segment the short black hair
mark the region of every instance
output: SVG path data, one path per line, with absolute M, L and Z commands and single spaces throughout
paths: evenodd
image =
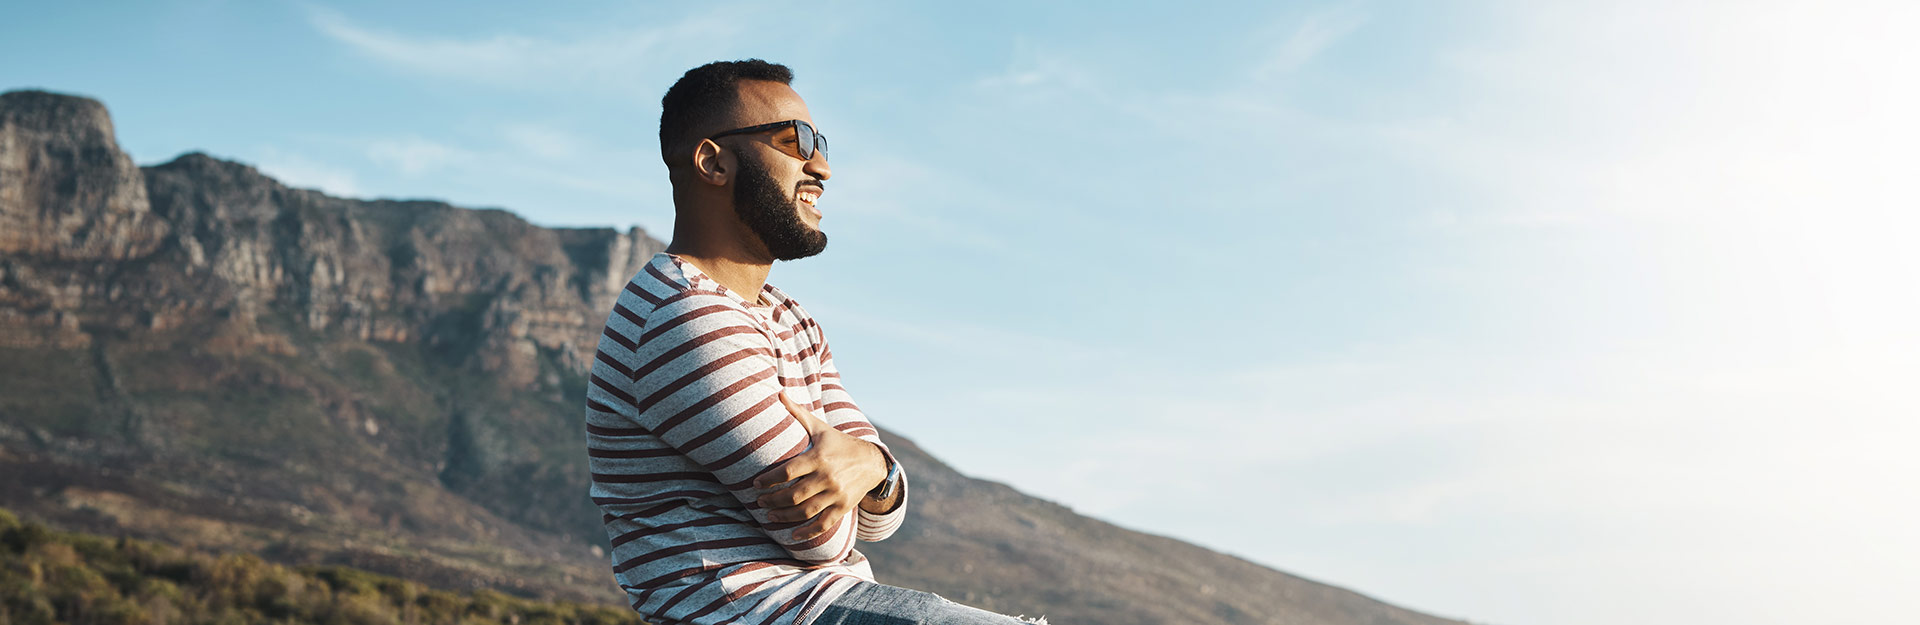
M 673 150 L 681 149 L 703 137 L 694 136 L 699 131 L 735 114 L 739 109 L 738 83 L 746 79 L 792 84 L 793 73 L 787 66 L 758 59 L 749 59 L 738 61 L 718 61 L 690 69 L 670 87 L 663 98 L 659 133 L 663 160 L 670 159 Z

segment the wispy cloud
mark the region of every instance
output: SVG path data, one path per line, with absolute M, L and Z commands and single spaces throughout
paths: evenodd
M 543 125 L 530 123 L 514 123 L 504 127 L 501 131 L 507 140 L 526 154 L 545 160 L 562 161 L 579 157 L 588 150 L 584 140 L 564 130 Z
M 418 137 L 404 137 L 374 140 L 366 148 L 367 157 L 377 165 L 394 168 L 409 176 L 417 176 L 432 173 L 451 165 L 469 163 L 477 160 L 478 156 L 472 152 Z
M 323 162 L 295 153 L 272 147 L 265 147 L 254 157 L 256 166 L 265 174 L 291 187 L 316 189 L 328 194 L 340 197 L 356 197 L 362 194 L 361 187 L 353 171 L 349 168 Z
M 1880 9 L 1825 10 L 1814 4 L 1762 3 L 1744 8 L 1738 20 L 1728 20 L 1724 6 L 1627 2 L 1598 5 L 1532 5 L 1506 16 L 1513 22 L 1500 37 L 1463 43 L 1440 52 L 1441 69 L 1460 96 L 1451 114 L 1384 124 L 1381 137 L 1425 167 L 1454 174 L 1518 213 L 1506 217 L 1552 224 L 1573 217 L 1700 225 L 1738 221 L 1794 219 L 1817 203 L 1821 211 L 1866 209 L 1900 193 L 1885 184 L 1919 164 L 1908 146 L 1920 128 L 1905 111 L 1920 105 L 1920 89 L 1879 78 L 1920 70 L 1897 30 L 1920 19 L 1910 4 L 1869 2 Z
M 1287 33 L 1260 64 L 1253 69 L 1252 75 L 1258 81 L 1293 72 L 1305 65 L 1326 50 L 1364 25 L 1370 17 L 1354 4 L 1343 4 L 1312 13 L 1294 23 L 1277 25 L 1276 30 Z
M 564 226 L 592 226 L 628 224 L 663 213 L 670 220 L 670 208 L 658 209 L 661 183 L 636 171 L 656 161 L 652 150 L 612 146 L 538 123 L 503 123 L 462 138 L 428 138 L 417 135 L 336 135 L 298 137 L 304 152 L 271 147 L 243 157 L 256 162 L 263 172 L 291 186 L 317 189 L 338 197 L 385 197 L 436 198 L 468 207 L 501 207 L 516 211 L 539 223 Z M 603 202 L 616 208 L 581 217 L 554 219 L 542 215 L 566 214 L 555 206 L 555 196 Z
M 1363 114 L 1307 116 L 1260 84 L 1178 93 L 1074 82 L 1099 73 L 1062 69 L 1062 59 L 1037 53 L 982 84 L 1009 89 L 1081 88 L 1118 97 L 1074 99 L 1074 116 L 1133 114 L 1164 132 L 1170 152 L 1223 128 L 1272 128 L 1273 144 L 1364 155 L 1354 165 L 1444 181 L 1450 194 L 1406 198 L 1408 214 L 1431 220 L 1425 201 L 1448 205 L 1446 235 L 1470 231 L 1491 245 L 1470 255 L 1516 253 L 1510 262 L 1477 264 L 1438 301 L 1470 302 L 1490 317 L 1522 308 L 1583 341 L 1576 354 L 1496 335 L 1445 347 L 1436 359 L 1401 353 L 1297 365 L 1156 372 L 1134 360 L 1115 367 L 1161 378 L 1151 385 L 1101 369 L 1050 378 L 1048 384 L 1006 384 L 954 408 L 948 419 L 994 412 L 1005 429 L 1093 414 L 1101 427 L 1024 448 L 970 452 L 975 470 L 1152 529 L 1195 528 L 1191 509 L 1167 501 L 1230 501 L 1241 518 L 1211 521 L 1203 542 L 1256 545 L 1254 557 L 1380 588 L 1420 588 L 1403 596 L 1417 605 L 1461 605 L 1459 586 L 1431 581 L 1467 573 L 1553 599 L 1529 610 L 1548 615 L 1593 593 L 1650 598 L 1663 612 L 1703 600 L 1727 605 L 1766 589 L 1792 589 L 1742 612 L 1757 623 L 1820 619 L 1841 598 L 1912 572 L 1913 544 L 1894 539 L 1920 520 L 1920 505 L 1894 497 L 1920 468 L 1899 446 L 1917 436 L 1910 379 L 1920 378 L 1920 294 L 1908 287 L 1920 273 L 1914 185 L 1920 92 L 1909 79 L 1920 62 L 1903 30 L 1920 21 L 1912 4 L 1512 3 L 1492 12 L 1501 22 L 1424 51 L 1417 85 L 1362 77 L 1388 101 Z M 1272 78 L 1307 69 L 1371 20 L 1345 8 L 1299 22 L 1249 74 Z M 1381 537 L 1401 537 L 1424 554 L 1370 552 Z M 1403 583 L 1381 581 L 1387 569 L 1433 574 Z M 1518 363 L 1476 356 L 1501 348 L 1528 355 Z M 1271 163 L 1278 148 L 1260 144 L 1250 162 Z M 1305 542 L 1341 545 L 1317 559 Z M 1566 622 L 1619 620 L 1596 612 Z M 1451 561 L 1426 554 L 1474 550 Z M 1439 227 L 1412 228 L 1427 240 Z
M 1056 51 L 1037 45 L 1025 40 L 1015 41 L 1009 63 L 1001 72 L 981 77 L 976 82 L 977 86 L 988 90 L 1053 88 L 1084 89 L 1094 86 L 1094 82 L 1082 63 L 1075 61 Z
M 952 189 L 958 186 L 952 174 L 943 175 L 918 159 L 898 154 L 883 154 L 864 159 L 858 168 L 859 175 L 836 179 L 824 210 L 847 213 L 865 218 L 882 228 L 908 230 L 915 239 L 938 241 L 984 253 L 1020 253 L 1009 247 L 1004 238 L 975 223 L 944 216 L 943 212 L 977 211 L 979 206 L 994 206 L 1000 199 L 993 188 L 971 188 L 965 196 L 929 192 L 936 189 Z
M 596 144 L 563 131 L 529 123 L 511 123 L 500 126 L 492 136 L 484 136 L 470 144 L 449 144 L 413 136 L 358 139 L 368 162 L 413 177 L 446 180 L 473 180 L 505 178 L 530 180 L 546 187 L 559 187 L 616 197 L 632 197 L 638 201 L 651 186 L 633 171 L 636 165 L 649 163 L 653 152 L 645 149 L 618 148 Z
M 636 74 L 650 67 L 678 67 L 686 51 L 712 49 L 741 30 L 743 6 L 724 4 L 677 21 L 626 26 L 613 25 L 564 37 L 542 37 L 510 32 L 476 36 L 447 36 L 407 33 L 361 23 L 340 12 L 322 7 L 308 7 L 308 21 L 318 32 L 353 51 L 393 69 L 440 78 L 515 89 L 566 87 L 574 93 L 585 91 L 653 93 L 652 82 L 635 80 Z

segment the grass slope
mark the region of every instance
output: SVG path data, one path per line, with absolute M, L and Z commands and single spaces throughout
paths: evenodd
M 489 590 L 461 593 L 429 589 L 417 583 L 340 566 L 288 568 L 247 554 L 220 554 L 176 548 L 143 541 L 54 531 L 0 508 L 0 625 L 163 625 L 171 623 L 249 623 L 355 625 L 606 625 L 643 623 L 636 614 L 624 608 L 516 598 Z

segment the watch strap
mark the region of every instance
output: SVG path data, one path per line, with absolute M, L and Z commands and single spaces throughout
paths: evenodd
M 899 463 L 885 447 L 875 444 L 876 448 L 880 449 L 884 458 L 888 465 L 888 473 L 881 483 L 867 493 L 868 498 L 876 500 L 884 500 L 892 497 L 898 486 L 901 472 L 901 467 Z

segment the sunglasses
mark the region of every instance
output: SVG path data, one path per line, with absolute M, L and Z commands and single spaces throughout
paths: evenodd
M 706 137 L 710 140 L 732 135 L 756 133 L 790 127 L 795 128 L 798 151 L 797 157 L 804 161 L 811 160 L 817 151 L 824 159 L 829 151 L 826 138 L 817 132 L 808 122 L 795 119 L 728 130 Z

